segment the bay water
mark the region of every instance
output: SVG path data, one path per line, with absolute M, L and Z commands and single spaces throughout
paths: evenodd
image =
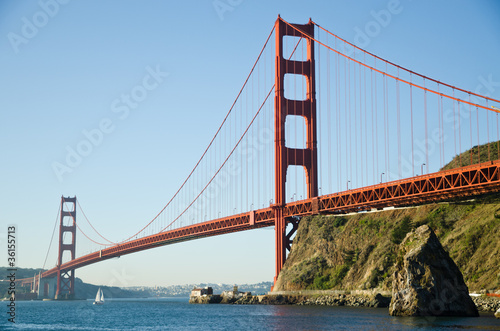
M 478 318 L 442 317 L 389 317 L 387 308 L 367 308 L 312 306 L 233 305 L 216 304 L 210 305 L 197 305 L 188 303 L 188 298 L 152 298 L 150 299 L 123 299 L 107 300 L 104 305 L 93 305 L 91 300 L 81 301 L 16 301 L 16 323 L 12 323 L 7 320 L 8 316 L 4 313 L 0 325 L 0 330 L 253 330 L 354 330 L 454 330 L 473 329 L 486 330 L 500 330 L 500 320 L 494 318 L 492 314 L 483 314 Z M 2 302 L 6 313 L 7 309 L 6 302 Z

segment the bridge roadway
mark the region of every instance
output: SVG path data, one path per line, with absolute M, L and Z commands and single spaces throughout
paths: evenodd
M 282 207 L 285 217 L 321 214 L 338 214 L 363 211 L 393 206 L 398 207 L 415 205 L 473 196 L 500 191 L 500 159 L 470 166 L 443 171 L 346 191 L 288 203 Z M 82 256 L 61 265 L 61 271 L 76 269 L 108 259 L 152 248 L 200 238 L 265 227 L 274 226 L 275 210 L 280 206 L 272 205 L 270 207 L 217 219 L 151 235 L 137 239 Z M 57 266 L 43 273 L 43 278 L 56 276 L 58 271 Z M 21 280 L 28 283 L 31 279 Z

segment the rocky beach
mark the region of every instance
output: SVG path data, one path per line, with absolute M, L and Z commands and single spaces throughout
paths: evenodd
M 290 294 L 243 295 L 238 298 L 223 300 L 221 295 L 206 296 L 190 300 L 191 303 L 208 304 L 220 303 L 223 304 L 241 304 L 284 305 L 307 305 L 330 306 L 370 307 L 371 308 L 388 308 L 391 300 L 391 296 L 378 293 L 374 294 L 352 294 L 345 290 L 346 293 L 340 294 L 298 294 L 294 292 Z M 500 309 L 500 298 L 483 295 L 479 296 L 471 296 L 472 300 L 480 312 L 488 312 L 493 313 Z

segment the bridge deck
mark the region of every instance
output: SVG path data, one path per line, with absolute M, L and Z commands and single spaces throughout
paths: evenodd
M 407 206 L 473 196 L 500 191 L 500 160 L 479 164 L 414 177 L 346 191 L 342 192 L 289 203 L 282 207 L 285 217 L 319 214 L 356 212 L 393 206 Z M 273 205 L 266 208 L 221 218 L 152 235 L 107 248 L 75 259 L 61 265 L 61 271 L 75 269 L 111 258 L 161 246 L 189 240 L 264 227 L 274 226 L 275 211 L 279 206 Z M 55 267 L 43 273 L 42 277 L 55 277 L 59 268 Z M 27 279 L 20 282 L 31 282 Z

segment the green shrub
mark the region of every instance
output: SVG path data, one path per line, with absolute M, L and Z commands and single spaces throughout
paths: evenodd
M 347 218 L 342 216 L 337 216 L 339 217 L 334 217 L 333 226 L 336 228 L 343 226 L 347 223 Z
M 402 220 L 391 232 L 391 241 L 395 244 L 400 244 L 403 240 L 405 238 L 406 234 L 412 230 L 412 226 L 411 219 L 407 216 L 402 219 Z
M 313 288 L 321 290 L 329 289 L 330 287 L 330 274 L 326 274 L 326 275 L 317 275 L 313 282 Z
M 342 280 L 344 279 L 348 272 L 350 268 L 350 266 L 345 264 L 343 265 L 337 266 L 337 267 L 331 277 L 331 281 L 330 282 L 332 286 L 330 287 L 333 287 L 341 283 Z
M 343 250 L 342 253 L 343 253 L 342 256 L 345 263 L 345 265 L 347 265 L 350 267 L 358 260 L 359 254 L 360 253 L 359 248 L 354 249 L 356 250 Z
M 385 257 L 382 262 L 381 268 L 377 268 L 373 269 L 368 280 L 369 287 L 372 288 L 376 287 L 384 280 L 389 276 L 393 266 L 396 260 L 396 256 L 394 252 L 390 250 Z

